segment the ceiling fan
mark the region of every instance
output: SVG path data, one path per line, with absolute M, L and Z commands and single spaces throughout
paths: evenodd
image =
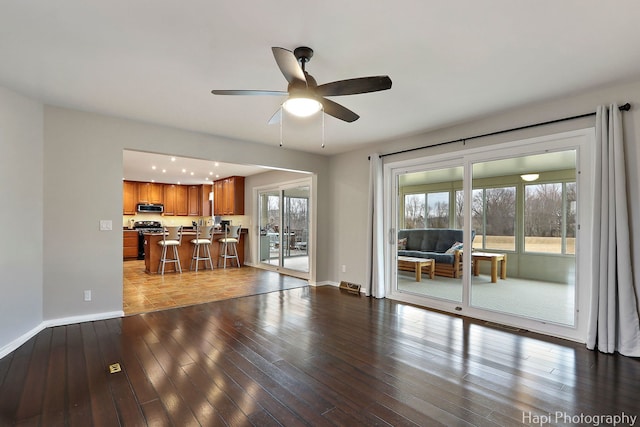
M 286 79 L 289 83 L 286 91 L 252 90 L 211 90 L 214 95 L 262 95 L 289 96 L 282 107 L 293 114 L 301 116 L 309 116 L 322 109 L 327 114 L 346 122 L 353 122 L 358 119 L 359 115 L 339 104 L 324 97 L 337 96 L 358 94 L 386 90 L 391 88 L 392 82 L 388 76 L 376 76 L 356 78 L 336 81 L 319 85 L 314 78 L 304 68 L 313 56 L 313 50 L 308 47 L 299 47 L 292 51 L 279 47 L 272 47 L 272 51 L 278 66 Z M 269 119 L 269 124 L 278 123 L 281 118 L 281 108 Z

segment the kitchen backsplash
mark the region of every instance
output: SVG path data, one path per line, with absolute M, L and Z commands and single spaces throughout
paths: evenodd
M 211 217 L 189 216 L 163 216 L 162 214 L 144 213 L 140 213 L 136 215 L 124 215 L 122 220 L 124 228 L 128 228 L 131 225 L 130 220 L 137 221 L 158 221 L 165 225 L 176 225 L 191 226 L 193 221 L 203 220 L 205 224 L 211 219 Z M 233 225 L 240 225 L 244 228 L 249 228 L 250 224 L 250 217 L 246 215 L 239 215 L 235 216 L 222 216 L 221 219 L 226 220 L 231 220 Z

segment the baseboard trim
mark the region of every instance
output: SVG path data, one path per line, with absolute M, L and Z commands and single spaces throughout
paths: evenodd
M 54 319 L 45 320 L 35 327 L 16 338 L 12 341 L 0 348 L 0 360 L 17 349 L 33 337 L 43 330 L 49 327 L 61 326 L 79 323 L 115 318 L 124 316 L 124 311 L 114 311 L 110 312 L 96 313 L 88 315 L 76 316 Z
M 88 322 L 102 320 L 120 317 L 124 316 L 124 311 L 114 311 L 112 312 L 94 313 L 94 314 L 75 316 L 46 320 L 43 322 L 44 328 L 51 327 L 68 325 L 72 324 Z

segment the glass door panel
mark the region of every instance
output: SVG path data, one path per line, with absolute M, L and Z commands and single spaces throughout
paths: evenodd
M 463 166 L 405 173 L 398 175 L 398 213 L 397 217 L 398 231 L 397 250 L 398 258 L 396 280 L 398 292 L 457 303 L 461 303 L 463 298 L 462 261 L 464 212 L 463 205 Z
M 472 167 L 472 229 L 475 234 L 473 243 L 470 306 L 481 309 L 569 326 L 575 325 L 575 273 L 576 269 L 575 246 L 576 188 L 576 150 L 571 150 L 474 163 Z
M 283 266 L 288 269 L 305 272 L 309 271 L 308 243 L 309 229 L 309 186 L 298 186 L 300 187 L 290 188 L 283 190 L 283 226 L 280 236 Z
M 259 255 L 261 263 L 278 266 L 280 263 L 280 224 L 281 220 L 280 209 L 281 205 L 280 198 L 280 193 L 277 189 L 276 191 L 267 191 L 259 193 L 259 214 L 260 242 Z

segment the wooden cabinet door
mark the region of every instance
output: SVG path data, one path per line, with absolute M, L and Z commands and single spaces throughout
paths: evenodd
M 137 183 L 133 181 L 123 181 L 123 215 L 136 215 L 137 193 Z
M 176 215 L 185 216 L 189 214 L 188 189 L 188 187 L 184 185 L 177 185 L 176 188 Z
M 173 184 L 164 184 L 164 192 L 163 196 L 164 204 L 164 216 L 171 216 L 176 215 L 177 188 L 178 186 Z
M 137 184 L 138 196 L 138 202 L 136 203 L 147 204 L 151 203 L 151 183 L 145 182 L 141 182 Z
M 212 216 L 212 202 L 210 196 L 213 192 L 213 185 L 209 184 L 202 184 L 200 191 L 200 212 L 201 216 Z
M 164 201 L 163 194 L 164 186 L 163 184 L 155 183 L 151 183 L 150 196 L 150 203 L 155 204 L 162 204 Z
M 229 207 L 230 215 L 244 215 L 244 177 L 237 176 L 230 178 L 229 189 L 232 192 L 228 199 Z
M 200 216 L 200 187 L 197 185 L 192 185 L 188 187 L 188 215 L 193 216 Z
M 163 184 L 146 182 L 139 182 L 138 185 L 138 203 L 151 204 L 163 204 Z
M 215 181 L 213 186 L 214 196 L 214 215 L 223 215 L 223 205 L 222 201 L 223 197 L 223 180 Z
M 133 259 L 137 258 L 138 254 L 138 231 L 123 231 L 123 259 Z

